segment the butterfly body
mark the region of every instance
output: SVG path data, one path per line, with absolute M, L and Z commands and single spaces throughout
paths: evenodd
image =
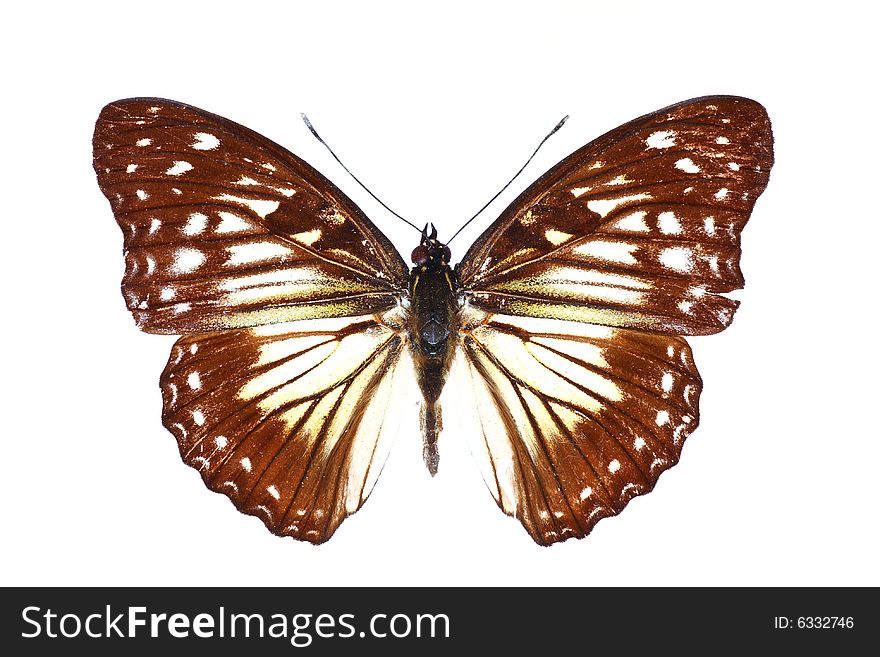
M 459 299 L 455 275 L 449 264 L 450 249 L 437 240 L 436 228 L 429 233 L 426 225 L 420 245 L 413 252 L 414 266 L 411 271 L 408 288 L 409 298 L 408 333 L 416 376 L 423 399 L 421 415 L 424 460 L 431 474 L 436 475 L 439 461 L 437 440 L 442 427 L 439 399 L 449 374 L 457 343 Z
M 241 512 L 257 516 L 276 534 L 321 544 L 366 501 L 382 469 L 408 388 L 419 388 L 424 459 L 430 473 L 438 471 L 441 392 L 465 393 L 445 410 L 456 414 L 488 489 L 503 513 L 517 518 L 535 541 L 543 545 L 587 535 L 600 519 L 618 514 L 634 498 L 652 490 L 660 475 L 678 462 L 686 438 L 697 428 L 702 383 L 685 336 L 715 334 L 730 324 L 739 302 L 724 295 L 745 284 L 739 268 L 740 234 L 768 180 L 773 160 L 772 130 L 765 108 L 750 98 L 709 95 L 678 103 L 627 122 L 568 155 L 523 191 L 467 250 L 453 271 L 448 248 L 426 227 L 409 266 L 388 239 L 340 189 L 293 153 L 242 125 L 183 103 L 155 98 L 124 99 L 105 106 L 97 120 L 93 141 L 95 173 L 124 237 L 123 297 L 138 326 L 148 332 L 179 335 L 160 379 L 163 423 L 177 441 L 182 460 L 197 470 L 208 488 L 227 496 Z

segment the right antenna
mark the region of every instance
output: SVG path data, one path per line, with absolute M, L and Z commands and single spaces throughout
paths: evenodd
M 556 125 L 541 141 L 523 165 L 505 185 L 468 220 L 460 227 L 446 243 L 448 245 L 459 234 L 497 198 L 503 193 L 524 170 L 547 140 L 561 128 L 568 119 L 570 115 L 565 115 Z

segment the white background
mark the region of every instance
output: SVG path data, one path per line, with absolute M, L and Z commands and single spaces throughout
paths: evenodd
M 2 112 L 2 440 L 0 584 L 219 585 L 878 585 L 877 301 L 878 193 L 877 18 L 867 3 L 501 2 L 425 3 L 152 2 L 134 3 L 15 3 L 6 9 L 0 49 L 4 72 Z M 602 521 L 588 538 L 547 548 L 535 546 L 517 522 L 499 512 L 453 430 L 442 435 L 441 473 L 432 481 L 421 462 L 416 424 L 404 429 L 370 501 L 322 547 L 271 536 L 257 519 L 238 514 L 226 498 L 206 490 L 196 472 L 180 463 L 175 441 L 161 426 L 158 379 L 174 338 L 139 333 L 118 290 L 123 268 L 121 235 L 91 170 L 91 133 L 101 106 L 120 97 L 152 95 L 182 100 L 245 124 L 295 151 L 339 183 L 407 255 L 418 236 L 362 194 L 312 139 L 298 118 L 304 110 L 351 168 L 387 203 L 416 222 L 434 221 L 447 237 L 506 181 L 545 133 L 567 112 L 572 120 L 547 144 L 523 177 L 453 248 L 457 255 L 530 180 L 583 143 L 636 116 L 681 100 L 711 93 L 741 94 L 761 101 L 772 115 L 777 163 L 743 238 L 744 301 L 730 330 L 691 342 L 705 383 L 701 426 L 685 447 L 681 463 L 616 518 Z

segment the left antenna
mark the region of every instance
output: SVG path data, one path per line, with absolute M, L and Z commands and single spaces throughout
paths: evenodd
M 415 224 L 403 217 L 392 209 L 380 199 L 354 175 L 335 153 L 331 147 L 326 142 L 317 132 L 306 114 L 302 113 L 301 116 L 305 124 L 312 134 L 328 151 L 332 156 L 353 179 L 375 200 L 383 207 L 392 214 L 412 227 L 421 232 L 421 230 Z

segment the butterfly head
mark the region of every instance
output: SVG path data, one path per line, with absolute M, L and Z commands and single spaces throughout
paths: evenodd
M 420 244 L 412 251 L 411 258 L 413 263 L 417 266 L 426 267 L 431 265 L 438 266 L 448 265 L 451 258 L 451 252 L 448 246 L 442 243 L 437 240 L 437 231 L 433 224 L 427 223 L 423 230 Z

